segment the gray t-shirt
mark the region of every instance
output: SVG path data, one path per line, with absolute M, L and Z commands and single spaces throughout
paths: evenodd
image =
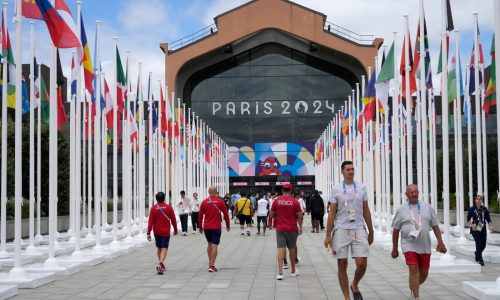
M 364 185 L 358 182 L 354 182 L 352 185 L 348 185 L 341 183 L 334 186 L 328 203 L 337 203 L 337 211 L 335 223 L 335 228 L 348 229 L 360 229 L 364 227 L 363 206 L 364 202 L 368 200 L 366 188 Z M 355 217 L 355 221 L 349 221 L 348 216 L 350 210 L 354 210 Z
M 421 254 L 424 253 L 431 253 L 431 242 L 429 230 L 440 223 L 435 212 L 426 202 L 419 201 L 420 209 L 420 214 L 418 211 L 418 204 L 412 205 L 408 202 L 399 208 L 394 217 L 392 224 L 393 229 L 400 230 L 401 236 L 401 247 L 403 253 L 409 252 L 413 252 Z M 414 228 L 416 222 L 420 224 L 421 231 L 417 238 L 412 237 L 410 233 Z

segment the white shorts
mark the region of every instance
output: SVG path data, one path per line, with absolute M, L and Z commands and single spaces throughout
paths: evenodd
M 351 254 L 352 258 L 361 257 L 368 257 L 369 253 L 368 234 L 364 228 L 358 229 L 351 229 L 353 230 L 345 229 L 338 228 L 334 230 L 332 236 L 332 253 L 335 258 L 340 259 L 344 259 L 348 258 L 349 246 L 351 249 Z

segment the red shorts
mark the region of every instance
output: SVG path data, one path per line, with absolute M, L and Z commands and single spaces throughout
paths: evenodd
M 431 254 L 429 253 L 425 253 L 419 254 L 415 252 L 407 252 L 403 254 L 405 255 L 406 263 L 408 265 L 418 265 L 420 270 L 428 270 L 430 267 L 430 260 Z

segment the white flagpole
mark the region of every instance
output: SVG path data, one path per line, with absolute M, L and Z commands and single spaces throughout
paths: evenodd
M 35 236 L 36 240 L 40 242 L 43 238 L 41 234 L 41 108 L 43 99 L 45 96 L 41 94 L 40 90 L 40 101 L 39 105 L 37 109 L 37 194 L 36 192 L 37 198 L 37 235 Z M 40 83 L 42 82 L 42 78 L 41 67 L 39 63 L 36 67 L 38 69 L 38 73 L 40 77 Z M 0 251 L 0 259 L 1 257 L 1 249 Z
M 495 41 L 494 48 L 495 46 L 495 51 L 500 51 L 500 1 L 494 1 L 494 31 L 496 36 Z M 500 101 L 497 100 L 496 111 L 496 115 L 497 133 L 500 132 Z M 500 91 L 500 67 L 495 67 L 496 75 L 495 73 L 497 79 L 495 83 L 496 87 L 496 91 Z M 499 184 L 500 188 L 500 155 L 497 155 L 499 178 L 498 176 Z M 497 153 L 500 153 L 500 139 L 497 138 Z M 498 193 L 496 197 L 500 197 L 500 193 Z
M 405 14 L 405 54 L 405 77 L 406 95 L 405 93 L 406 101 L 406 108 L 407 112 L 406 121 L 406 143 L 407 148 L 406 152 L 407 156 L 407 166 L 408 184 L 413 183 L 413 160 L 412 137 L 413 139 L 412 130 L 412 125 L 411 121 L 412 117 L 411 104 L 412 101 L 410 89 L 410 81 L 409 50 L 410 35 L 409 32 L 409 16 Z
M 477 194 L 482 195 L 483 191 L 483 181 L 482 158 L 481 131 L 481 123 L 480 100 L 479 77 L 479 45 L 477 27 L 478 29 L 478 14 L 474 12 L 474 60 L 473 65 L 474 63 L 475 81 L 475 115 L 476 137 L 476 161 L 477 175 L 478 181 Z
M 29 168 L 29 244 L 26 250 L 28 252 L 32 251 L 36 251 L 34 247 L 34 215 L 35 193 L 35 180 L 34 167 L 35 163 L 34 152 L 34 111 L 35 107 L 34 103 L 35 99 L 34 88 L 34 73 L 35 69 L 34 62 L 34 22 L 30 20 L 30 77 L 29 75 L 30 83 L 30 101 L 29 124 L 29 134 L 30 138 L 29 151 L 29 161 L 30 159 Z
M 136 238 L 143 238 L 142 232 L 144 220 L 145 197 L 146 193 L 145 187 L 146 181 L 145 168 L 146 164 L 145 149 L 145 139 L 144 116 L 144 100 L 142 97 L 142 73 L 141 75 L 141 83 L 139 87 L 141 91 L 139 98 L 140 121 L 141 131 L 139 143 L 139 159 L 138 157 L 140 167 L 139 174 L 140 174 L 139 189 L 139 196 L 138 203 L 139 207 L 136 207 L 136 211 L 141 215 L 135 220 L 134 225 L 139 221 L 140 223 L 139 229 L 140 231 Z M 140 62 L 141 66 L 142 71 L 142 62 Z M 152 155 L 149 152 L 148 155 Z
M 442 131 L 443 153 L 443 170 L 449 170 L 449 139 L 448 116 L 449 115 L 448 108 L 448 93 L 447 89 L 448 75 L 448 57 L 447 34 L 448 36 L 447 27 L 447 0 L 443 0 L 443 23 L 442 49 L 443 47 L 442 56 L 442 72 L 441 93 L 442 99 L 441 103 L 442 107 Z M 450 221 L 449 182 L 449 176 L 443 176 L 443 185 L 444 219 L 443 221 L 444 225 L 444 241 L 447 248 L 451 253 L 450 234 Z
M 401 202 L 401 167 L 400 144 L 400 135 L 399 114 L 398 116 L 399 109 L 398 105 L 399 91 L 399 85 L 397 65 L 396 60 L 397 54 L 396 46 L 397 36 L 397 32 L 393 32 L 394 58 L 393 64 L 394 66 L 393 92 L 392 105 L 392 117 L 393 121 L 392 132 L 392 140 L 393 162 L 393 175 L 394 181 L 393 186 L 394 186 L 393 196 L 393 200 L 394 212 L 398 209 Z
M 94 197 L 94 211 L 95 235 L 96 245 L 93 250 L 102 250 L 101 241 L 101 170 L 101 114 L 102 116 L 100 96 L 101 98 L 101 71 L 96 72 L 97 79 L 95 102 L 96 111 L 94 125 Z M 100 52 L 98 41 L 96 44 L 96 65 L 98 64 Z M 101 23 L 100 21 L 96 21 L 96 33 L 98 36 Z M 97 36 L 96 40 L 99 40 Z
M 75 98 L 70 100 L 75 103 L 75 115 L 74 128 L 75 150 L 74 167 L 75 171 L 74 186 L 74 226 L 75 250 L 72 255 L 76 256 L 80 254 L 81 243 L 80 238 L 81 226 L 81 216 L 80 212 L 81 198 L 81 139 L 81 101 L 82 81 L 80 64 L 74 52 L 73 57 L 77 74 L 77 85 Z M 81 40 L 81 1 L 77 1 L 77 31 L 80 42 Z
M 6 250 L 6 222 L 7 184 L 7 96 L 7 90 L 5 87 L 2 91 L 2 116 L 1 137 L 2 141 L 1 156 L 1 185 L 0 189 L 1 197 L 1 215 L 0 254 L 0 258 L 9 258 L 10 256 Z M 4 70 L 2 76 L 2 80 L 5 85 L 8 81 L 7 72 L 8 74 L 8 66 L 7 59 L 4 57 L 2 69 Z M 2 19 L 5 24 L 5 28 L 7 31 L 7 2 L 3 2 L 3 15 Z
M 88 134 L 87 139 L 87 167 L 87 213 L 88 223 L 87 221 L 88 232 L 85 239 L 96 239 L 92 232 L 92 210 L 93 190 L 92 185 L 93 175 L 92 150 L 93 146 L 92 139 L 92 119 L 96 117 L 92 114 L 92 104 L 91 100 L 85 97 L 86 103 L 83 104 L 87 105 L 87 109 L 86 113 L 87 117 L 87 130 Z M 97 72 L 95 72 L 95 76 L 97 76 Z
M 468 92 L 469 90 L 469 75 L 468 77 L 469 72 L 465 72 L 465 81 L 466 85 L 465 90 L 467 91 L 464 96 L 467 106 L 467 128 L 468 160 L 468 189 L 469 207 L 473 206 L 473 195 L 472 160 L 472 132 L 471 125 L 472 121 L 471 119 L 472 115 L 471 108 L 470 96 Z M 466 65 L 466 70 L 469 70 L 470 65 Z
M 106 115 L 102 113 L 101 128 L 101 182 L 102 180 L 101 190 L 101 236 L 107 236 L 108 234 L 105 230 L 109 225 L 107 222 L 107 214 L 108 192 L 108 151 L 107 134 Z M 103 92 L 104 90 L 105 72 L 102 72 L 101 77 L 101 85 Z M 106 109 L 103 106 L 102 110 Z
M 423 198 L 423 202 L 429 203 L 429 171 L 428 164 L 429 160 L 428 155 L 427 130 L 427 100 L 426 87 L 427 71 L 425 67 L 425 63 L 427 54 L 427 50 L 425 44 L 425 16 L 423 0 L 421 0 L 420 3 L 420 51 L 420 97 L 421 103 L 420 116 L 421 134 L 422 138 L 421 142 L 422 152 L 422 176 Z
M 119 143 L 118 134 L 118 115 L 117 111 L 118 107 L 117 82 L 117 37 L 113 37 L 113 69 L 111 79 L 111 96 L 114 102 L 113 105 L 113 123 L 112 127 L 113 141 L 113 156 L 112 160 L 113 166 L 113 179 L 112 183 L 113 197 L 113 240 L 112 245 L 116 245 L 118 242 L 118 222 L 117 218 L 118 202 L 118 141 Z M 123 203 L 123 190 L 124 186 L 122 186 L 122 214 L 124 210 Z M 122 127 L 122 132 L 124 131 L 123 128 L 129 124 L 126 120 Z M 124 138 L 122 143 L 125 143 L 125 138 L 128 138 L 123 134 Z M 125 111 L 124 115 L 128 116 L 128 111 Z M 124 152 L 122 147 L 122 156 L 123 158 Z M 123 175 L 123 166 L 122 164 L 122 177 Z M 127 87 L 127 93 L 128 91 L 128 85 Z M 124 119 L 128 120 L 127 118 Z
M 22 13 L 22 5 L 20 0 L 17 0 L 17 9 L 15 17 L 16 29 L 16 57 L 20 63 L 16 69 L 15 84 L 17 93 L 15 95 L 16 99 L 15 120 L 15 216 L 14 220 L 15 228 L 15 236 L 14 243 L 15 249 L 14 264 L 14 268 L 10 270 L 10 275 L 13 277 L 22 277 L 26 276 L 26 273 L 22 267 L 21 262 L 21 205 L 23 201 L 22 194 L 22 93 L 20 92 L 22 89 L 22 67 L 20 66 L 22 63 L 22 24 L 21 19 Z M 8 73 L 8 68 L 3 71 Z M 54 80 L 50 82 L 54 85 Z
M 482 138 L 482 152 L 483 174 L 483 201 L 486 208 L 488 208 L 489 204 L 488 185 L 488 177 L 487 154 L 487 144 L 486 127 L 485 120 L 486 118 L 484 109 L 481 109 Z M 481 108 L 484 106 L 484 89 L 481 89 Z M 485 74 L 484 69 L 484 65 L 480 65 L 481 71 L 482 69 L 482 74 Z
M 148 207 L 150 208 L 152 205 L 153 181 L 153 142 L 153 131 L 152 127 L 153 109 L 152 93 L 151 80 L 152 73 L 150 71 L 149 75 L 148 80 L 149 91 L 148 89 Z

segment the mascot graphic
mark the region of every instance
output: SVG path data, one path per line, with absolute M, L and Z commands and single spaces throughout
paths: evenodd
M 276 158 L 274 157 L 269 157 L 262 161 L 260 162 L 261 172 L 260 170 L 259 176 L 281 176 L 282 174 L 283 173 L 279 171 L 279 164 Z

